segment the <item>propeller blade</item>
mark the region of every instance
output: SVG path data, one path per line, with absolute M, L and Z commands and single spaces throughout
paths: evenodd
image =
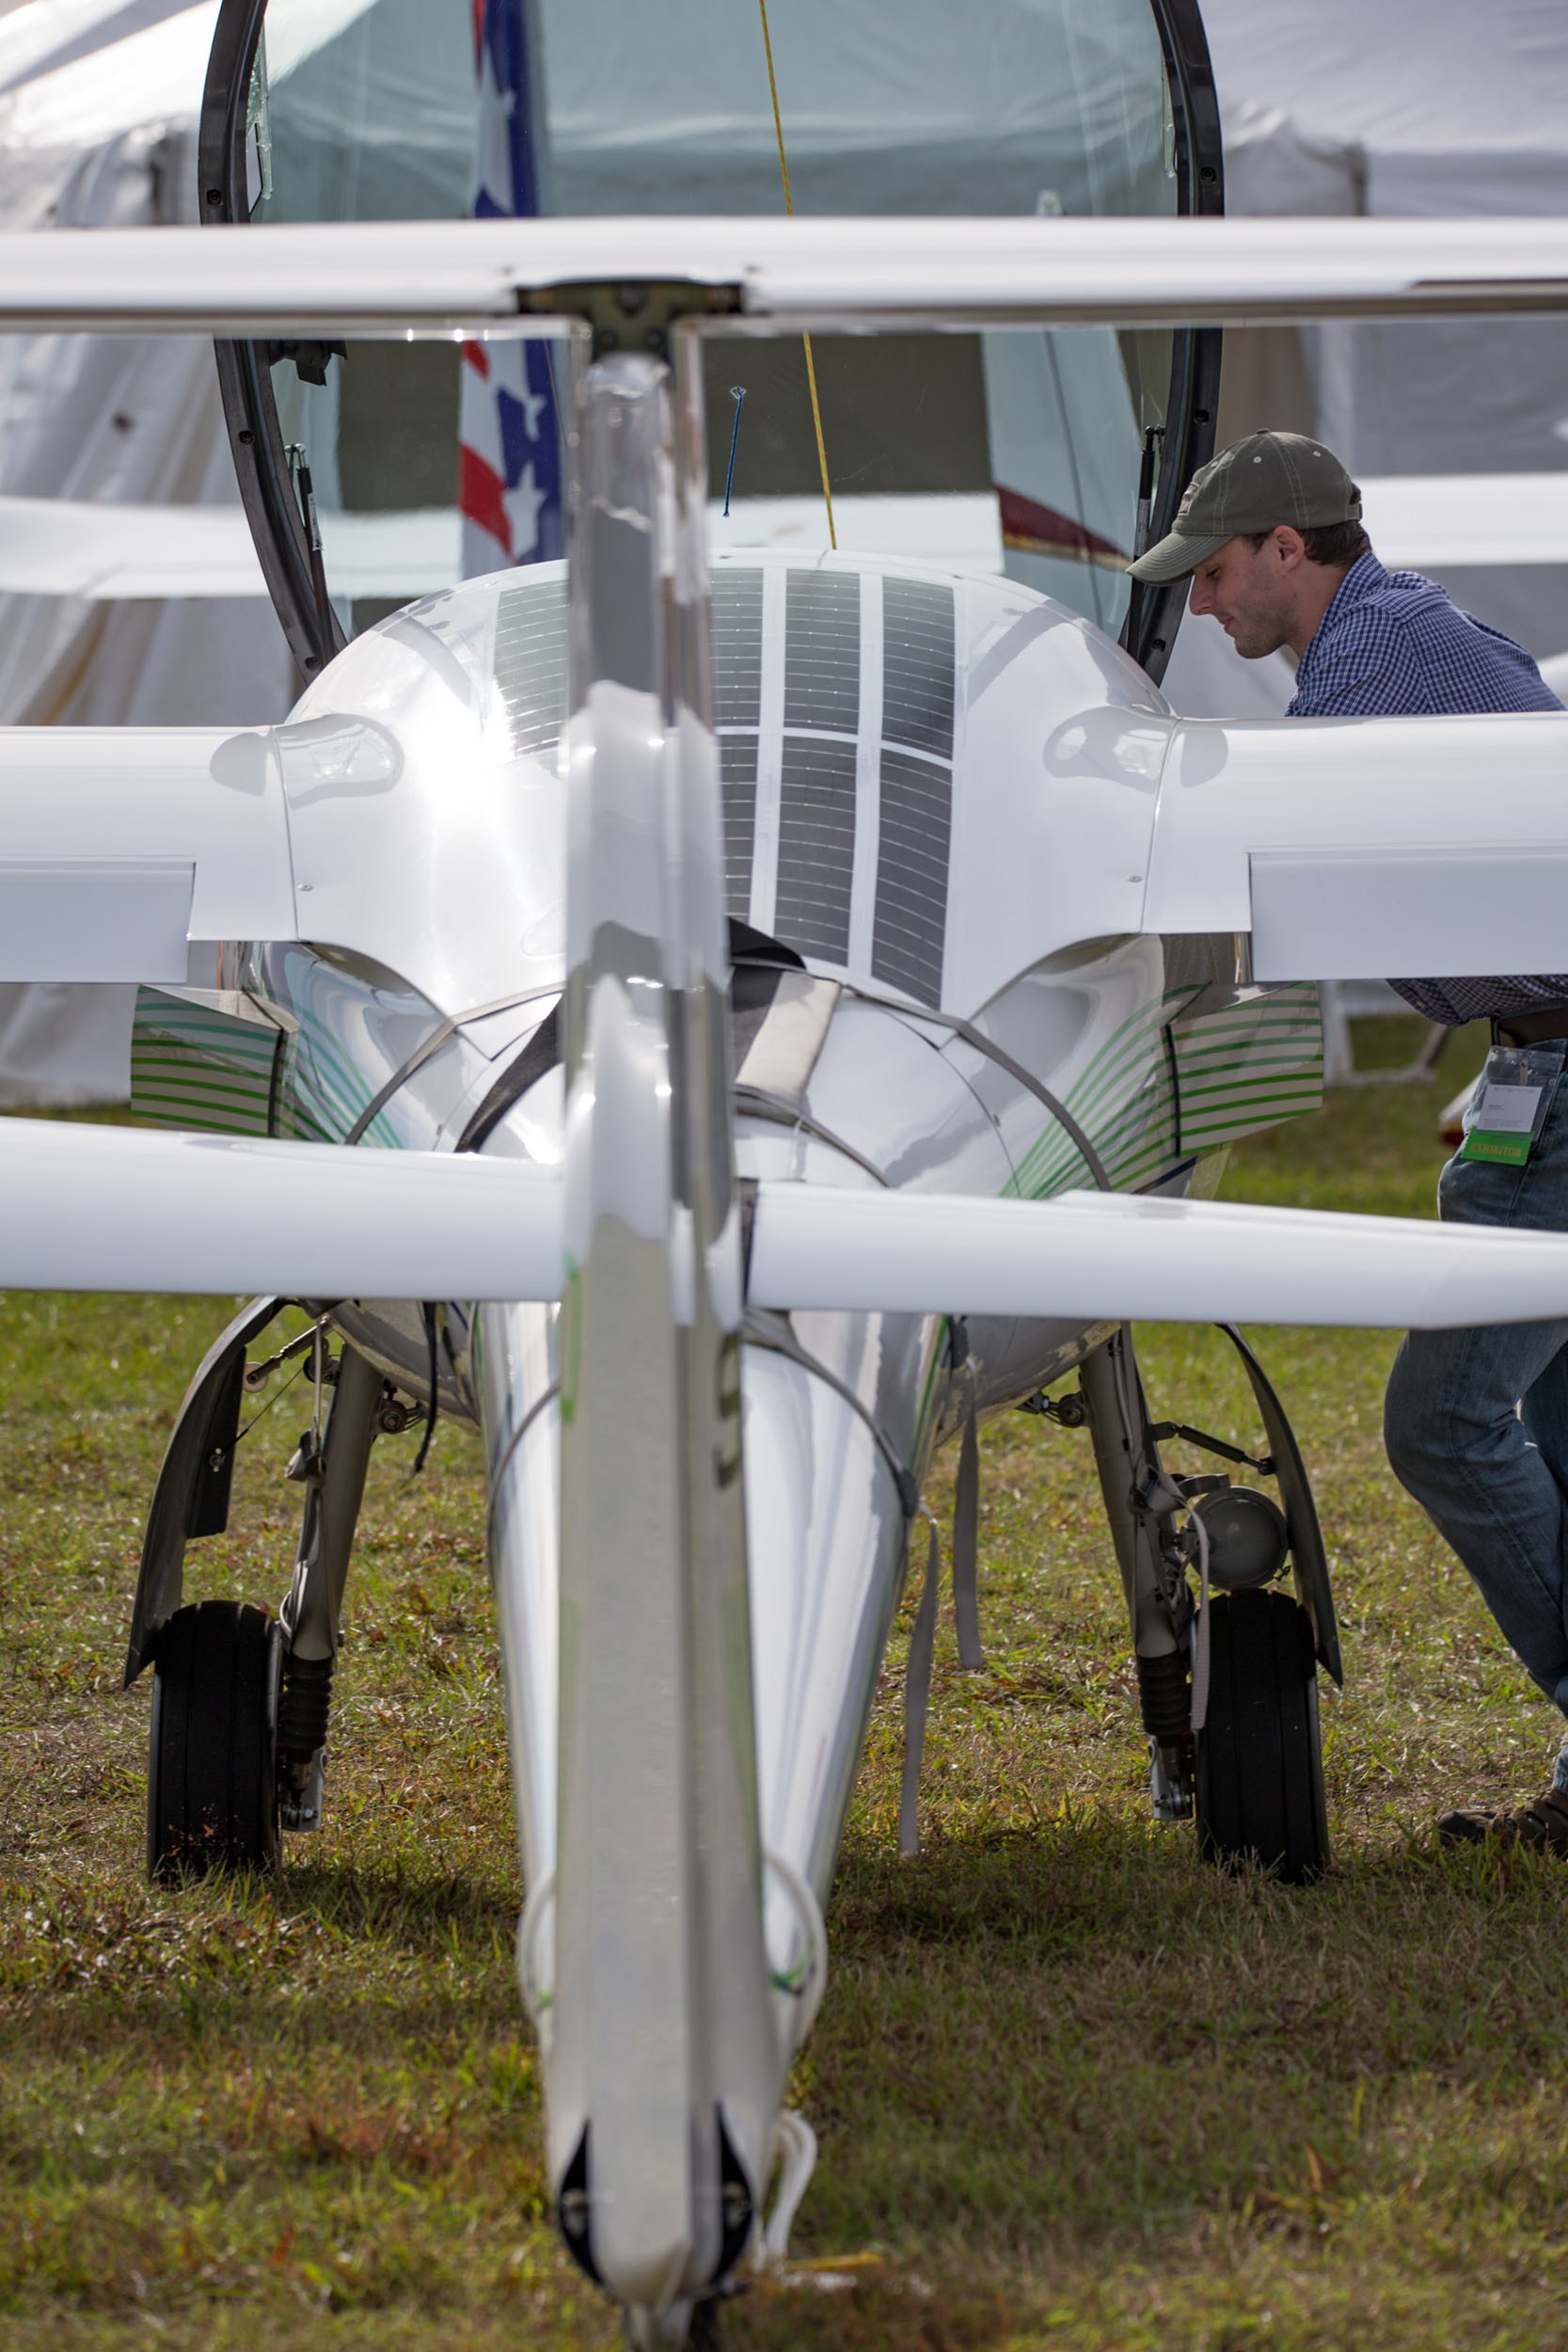
M 1119 1194 L 1070 1193 L 1047 1202 L 857 1191 L 769 1181 L 760 1185 L 750 1261 L 749 1297 L 759 1306 L 1103 1320 L 1135 1318 L 1434 1328 L 1568 1316 L 1568 1237 L 1391 1218 Z

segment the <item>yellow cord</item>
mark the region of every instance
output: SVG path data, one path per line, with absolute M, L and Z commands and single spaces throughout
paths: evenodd
M 836 533 L 811 337 L 808 332 L 802 337 L 823 495 L 826 506 L 831 547 L 836 552 Z M 767 9 L 767 0 L 759 0 L 772 106 L 786 215 L 793 218 L 793 207 Z

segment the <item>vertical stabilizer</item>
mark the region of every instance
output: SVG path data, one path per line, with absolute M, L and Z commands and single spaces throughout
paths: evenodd
M 619 2300 L 654 2318 L 697 2296 L 732 2267 L 746 2241 L 781 2085 L 763 1931 L 739 1420 L 740 1244 L 731 1142 L 720 789 L 711 715 L 700 415 L 677 417 L 672 371 L 661 358 L 628 353 L 597 361 L 579 378 L 571 587 L 565 1158 L 567 1270 L 562 1329 L 561 1729 L 553 2024 L 548 2083 L 552 2170 L 572 2250 Z

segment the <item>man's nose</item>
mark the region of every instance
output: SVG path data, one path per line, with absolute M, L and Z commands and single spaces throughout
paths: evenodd
M 1212 610 L 1212 601 L 1199 575 L 1194 574 L 1191 580 L 1189 595 L 1189 609 L 1195 615 L 1204 615 Z

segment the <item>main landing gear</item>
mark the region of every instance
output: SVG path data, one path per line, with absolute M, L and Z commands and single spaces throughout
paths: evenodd
M 1311 1622 L 1307 1610 L 1290 1595 L 1276 1590 L 1243 1589 L 1213 1599 L 1207 1715 L 1196 1740 L 1195 1806 L 1199 1850 L 1205 1859 L 1227 1867 L 1253 1857 L 1289 1883 L 1299 1883 L 1320 1876 L 1329 1857 Z
M 147 1861 L 153 1879 L 220 1869 L 267 1868 L 277 1859 L 280 1832 L 316 1830 L 322 1819 L 328 1723 L 344 1587 L 372 1444 L 378 1434 L 396 1433 L 419 1416 L 367 1361 L 345 1344 L 334 1359 L 320 1323 L 268 1361 L 246 1370 L 245 1348 L 286 1302 L 253 1301 L 211 1350 L 182 1406 L 150 1514 L 125 1677 L 127 1686 L 149 1661 L 154 1670 L 148 1785 Z M 293 1580 L 276 1618 L 239 1599 L 181 1605 L 185 1543 L 225 1529 L 242 1405 L 283 1361 L 304 1355 L 316 1407 L 287 1473 L 304 1491 L 303 1525 Z
M 1329 1858 L 1316 1685 L 1317 1665 L 1342 1679 L 1332 1594 L 1309 1484 L 1284 1411 L 1248 1344 L 1231 1327 L 1220 1327 L 1243 1358 L 1264 1426 L 1268 1454 L 1255 1457 L 1180 1424 L 1151 1422 L 1129 1331 L 1120 1330 L 1085 1361 L 1077 1393 L 1033 1406 L 1069 1425 L 1089 1427 L 1129 1609 L 1155 1814 L 1160 1820 L 1195 1820 L 1200 1855 L 1221 1867 L 1259 1866 L 1298 1884 L 1321 1875 Z M 1222 1475 L 1174 1477 L 1160 1460 L 1160 1441 L 1177 1435 L 1278 1481 L 1280 1502 Z M 1275 1583 L 1289 1564 L 1293 1570 L 1293 1595 Z
M 149 1876 L 166 1878 L 220 1867 L 269 1868 L 277 1858 L 278 1837 L 275 1734 L 282 1643 L 277 1624 L 258 1608 L 236 1601 L 211 1600 L 180 1609 L 162 1629 L 156 1654 L 148 1777 L 147 1850 Z

